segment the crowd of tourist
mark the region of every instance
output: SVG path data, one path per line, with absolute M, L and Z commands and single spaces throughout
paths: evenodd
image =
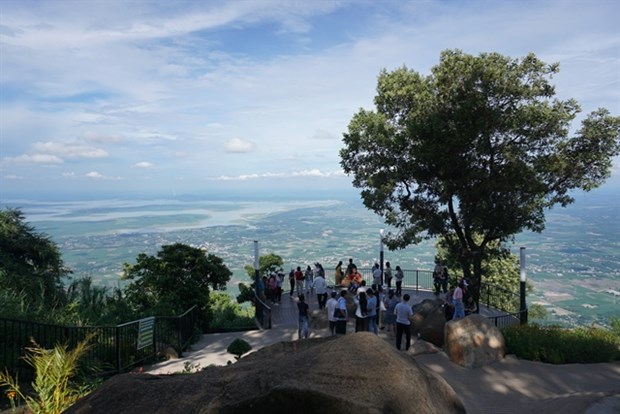
M 296 298 L 299 318 L 298 335 L 300 339 L 309 337 L 309 307 L 306 301 L 307 295 L 316 294 L 318 310 L 326 310 L 330 334 L 346 334 L 348 318 L 355 318 L 355 332 L 367 331 L 377 335 L 380 330 L 385 330 L 388 336 L 395 338 L 396 347 L 401 350 L 403 335 L 405 339 L 404 349 L 408 350 L 411 344 L 411 320 L 413 313 L 410 295 L 402 292 L 404 273 L 400 266 L 396 266 L 393 273 L 390 262 L 386 262 L 383 271 L 377 262 L 372 269 L 372 286 L 366 286 L 366 282 L 353 260 L 349 259 L 347 266 L 343 270 L 343 261 L 339 262 L 335 268 L 333 284 L 327 282 L 325 270 L 320 263 L 314 263 L 314 270 L 309 264 L 303 271 L 301 266 L 292 269 L 288 275 L 291 299 Z M 461 318 L 474 311 L 475 307 L 472 296 L 467 293 L 468 282 L 464 279 L 448 289 L 449 280 L 448 269 L 437 260 L 433 273 L 433 289 L 438 298 L 442 293 L 445 298 L 444 308 L 447 320 Z M 283 272 L 275 272 L 268 276 L 259 281 L 267 299 L 274 305 L 280 304 L 285 277 Z M 352 301 L 355 307 L 354 315 L 349 315 L 347 300 Z M 333 289 L 328 300 L 328 289 Z

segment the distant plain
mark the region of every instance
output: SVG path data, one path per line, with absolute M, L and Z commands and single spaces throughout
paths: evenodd
M 221 257 L 234 274 L 228 289 L 231 294 L 235 294 L 238 282 L 248 280 L 242 267 L 253 263 L 253 240 L 259 240 L 260 254 L 274 253 L 284 257 L 285 269 L 321 262 L 331 277 L 338 261 L 353 258 L 359 266 L 369 267 L 379 259 L 379 230 L 384 226 L 378 216 L 365 209 L 357 197 L 317 196 L 313 199 L 252 197 L 222 200 L 212 197 L 191 197 L 132 199 L 107 198 L 100 200 L 33 201 L 25 199 L 3 200 L 3 207 L 19 207 L 25 213 L 27 221 L 46 234 L 60 247 L 65 262 L 74 272 L 73 277 L 91 276 L 96 283 L 110 287 L 122 286 L 119 276 L 124 262 L 133 263 L 139 253 L 155 254 L 161 245 L 179 242 L 201 247 Z M 548 322 L 570 324 L 608 323 L 609 319 L 620 314 L 620 195 L 612 188 L 579 195 L 576 203 L 566 208 L 556 208 L 548 212 L 546 229 L 541 234 L 527 233 L 518 234 L 511 251 L 518 255 L 519 246 L 526 246 L 527 274 L 535 289 L 527 302 L 543 304 L 548 310 Z M 407 269 L 432 269 L 435 252 L 433 239 L 400 251 L 385 251 L 385 260 Z

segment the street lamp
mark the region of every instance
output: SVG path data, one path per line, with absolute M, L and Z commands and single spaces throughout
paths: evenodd
M 525 247 L 520 247 L 520 324 L 527 324 L 528 318 L 526 300 L 526 274 Z
M 380 284 L 383 285 L 384 281 L 384 255 L 383 240 L 384 230 L 380 228 L 379 234 L 380 232 L 380 269 L 381 273 Z
M 260 274 L 259 276 L 259 244 L 258 240 L 254 240 L 254 258 L 255 280 L 255 290 L 259 296 L 260 294 L 258 291 Z

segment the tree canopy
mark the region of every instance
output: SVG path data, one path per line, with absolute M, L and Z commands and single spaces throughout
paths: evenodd
M 17 209 L 0 210 L 0 290 L 7 292 L 13 292 L 17 295 L 28 299 L 29 303 L 33 304 L 43 310 L 55 308 L 64 304 L 65 299 L 62 278 L 69 276 L 71 272 L 64 264 L 59 250 L 56 244 L 45 235 L 36 231 L 31 225 L 25 222 L 23 213 Z
M 574 135 L 569 136 L 572 122 L 581 109 L 574 99 L 562 100 L 555 98 L 555 89 L 550 80 L 559 69 L 559 64 L 545 64 L 532 53 L 517 60 L 494 52 L 474 56 L 455 50 L 448 50 L 441 53 L 440 61 L 427 77 L 403 66 L 391 72 L 384 70 L 379 74 L 374 111 L 361 109 L 353 117 L 343 138 L 344 146 L 340 152 L 341 164 L 345 172 L 353 176 L 353 185 L 360 189 L 364 205 L 379 215 L 396 230 L 386 237 L 385 244 L 392 249 L 402 248 L 428 238 L 441 236 L 458 240 L 455 249 L 464 274 L 476 288 L 482 275 L 481 265 L 485 250 L 494 241 L 504 242 L 525 229 L 540 232 L 544 229 L 545 211 L 555 205 L 566 206 L 574 201 L 570 190 L 580 189 L 587 191 L 597 187 L 609 176 L 612 160 L 620 151 L 620 118 L 612 116 L 606 109 L 599 109 L 587 115 Z
M 196 304 L 202 312 L 205 320 L 208 320 L 210 290 L 224 290 L 232 274 L 220 258 L 201 249 L 178 243 L 170 245 L 163 245 L 156 256 L 150 256 L 144 253 L 139 254 L 134 265 L 125 263 L 123 278 L 132 281 L 125 289 L 125 296 L 133 310 L 143 314 L 147 312 L 151 315 L 166 316 L 179 315 Z

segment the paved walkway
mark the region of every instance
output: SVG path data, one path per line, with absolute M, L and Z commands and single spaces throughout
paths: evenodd
M 415 356 L 416 360 L 441 376 L 453 387 L 464 403 L 468 413 L 481 414 L 538 414 L 557 412 L 564 414 L 620 414 L 620 363 L 608 364 L 577 364 L 553 365 L 521 360 L 509 356 L 503 360 L 489 366 L 473 369 L 464 368 L 450 362 L 444 353 Z M 210 365 L 225 365 L 235 358 L 225 350 L 236 337 L 248 341 L 254 351 L 277 342 L 297 340 L 297 320 L 295 300 L 284 294 L 279 305 L 272 308 L 272 330 L 263 330 L 205 335 L 180 359 L 166 361 L 147 368 L 147 372 L 153 374 L 167 374 L 204 368 Z M 408 291 L 412 297 L 412 305 L 434 296 L 431 292 L 425 291 L 414 292 Z M 316 295 L 308 295 L 308 302 L 312 311 L 317 309 Z M 310 337 L 323 337 L 329 335 L 328 329 L 311 332 Z M 393 346 L 393 340 L 382 331 L 378 335 L 386 340 L 386 346 Z M 354 332 L 354 326 L 350 324 L 346 332 Z M 490 312 L 481 308 L 481 313 Z

